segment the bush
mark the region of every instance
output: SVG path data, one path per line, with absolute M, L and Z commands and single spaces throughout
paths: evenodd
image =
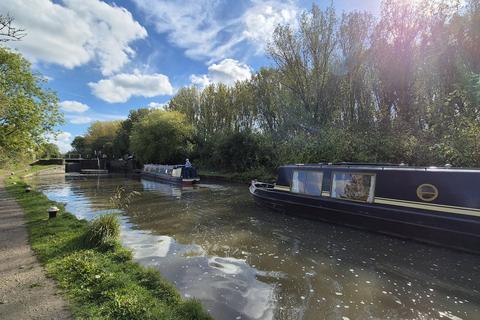
M 239 132 L 227 136 L 220 140 L 216 149 L 215 159 L 218 161 L 219 165 L 222 169 L 231 170 L 237 172 L 244 171 L 255 167 L 259 164 L 259 160 L 262 152 L 258 141 L 254 135 L 248 132 Z
M 108 215 L 103 215 L 93 220 L 89 223 L 85 237 L 85 239 L 87 246 L 94 247 L 107 250 L 116 247 L 119 241 L 120 231 L 120 224 L 116 215 L 114 214 L 106 214 Z

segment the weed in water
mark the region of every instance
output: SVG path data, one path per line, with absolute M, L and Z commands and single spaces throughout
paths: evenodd
M 122 186 L 117 186 L 112 196 L 111 196 L 109 201 L 112 208 L 119 209 L 127 209 L 134 198 L 141 194 L 137 191 L 135 191 L 127 192 L 126 189 Z

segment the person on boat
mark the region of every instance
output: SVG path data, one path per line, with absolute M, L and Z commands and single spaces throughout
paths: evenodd
M 185 178 L 187 178 L 187 179 L 191 177 L 192 167 L 192 165 L 188 158 L 187 157 L 185 164 Z

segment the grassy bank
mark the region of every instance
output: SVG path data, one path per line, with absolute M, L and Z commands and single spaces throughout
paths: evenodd
M 16 164 L 18 165 L 11 166 L 7 168 L 1 168 L 0 171 L 0 176 L 10 176 L 12 172 L 19 176 L 32 175 L 36 173 L 47 169 L 51 169 L 59 166 L 57 165 L 40 165 L 30 166 L 27 164 Z
M 116 242 L 112 243 L 108 246 L 93 247 L 85 241 L 88 228 L 87 221 L 78 219 L 73 215 L 65 211 L 64 207 L 47 199 L 42 193 L 35 191 L 28 193 L 24 191 L 27 184 L 17 175 L 5 178 L 6 188 L 23 208 L 26 214 L 28 232 L 31 246 L 48 273 L 66 293 L 74 316 L 79 319 L 211 319 L 197 300 L 183 300 L 174 286 L 164 280 L 156 270 L 144 268 L 131 260 L 133 254 Z M 48 220 L 47 208 L 54 204 L 60 208 L 59 217 Z M 33 170 L 40 170 L 35 166 Z
M 206 170 L 199 170 L 198 174 L 201 178 L 214 179 L 224 181 L 244 183 L 250 183 L 251 180 L 255 180 L 267 182 L 271 182 L 275 181 L 276 177 L 273 173 L 268 172 L 263 169 L 256 169 L 243 172 L 226 172 L 204 169 Z

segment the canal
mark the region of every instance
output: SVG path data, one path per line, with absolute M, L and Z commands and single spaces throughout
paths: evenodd
M 109 201 L 117 186 L 124 186 L 126 190 L 141 192 L 126 209 L 120 211 L 123 244 L 133 250 L 136 261 L 143 265 L 156 268 L 175 285 L 184 297 L 196 297 L 216 319 L 480 319 L 480 257 L 468 254 L 380 235 L 279 214 L 255 206 L 245 185 L 209 182 L 188 189 L 151 181 L 118 176 L 75 176 L 55 175 L 34 177 L 29 182 L 51 199 L 66 204 L 66 209 L 80 217 L 89 220 L 103 213 L 112 212 Z

